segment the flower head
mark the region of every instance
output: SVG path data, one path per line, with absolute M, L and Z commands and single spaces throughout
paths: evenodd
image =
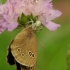
M 16 27 L 17 29 L 18 23 L 18 17 L 20 17 L 22 13 L 28 17 L 28 16 L 32 14 L 34 18 L 35 17 L 37 16 L 37 18 L 38 16 L 37 21 L 39 21 L 50 30 L 53 31 L 51 30 L 55 30 L 61 25 L 57 24 L 56 25 L 53 21 L 52 23 L 52 20 L 58 17 L 62 14 L 60 11 L 56 10 L 53 9 L 53 6 L 51 1 L 53 0 L 7 0 L 5 4 L 2 5 L 1 3 L 0 8 L 0 33 L 1 33 L 6 30 L 11 31 L 15 29 Z

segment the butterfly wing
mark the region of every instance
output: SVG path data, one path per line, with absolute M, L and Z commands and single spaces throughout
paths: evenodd
M 33 28 L 27 28 L 29 29 L 26 28 L 23 30 L 16 36 L 11 45 L 11 50 L 12 54 L 17 62 L 21 64 L 26 66 L 31 67 L 36 63 L 37 53 L 37 43 L 36 36 L 33 30 L 31 29 Z
M 15 63 L 15 61 L 13 55 L 12 55 L 10 46 L 9 44 L 7 56 L 7 61 L 10 65 L 14 65 Z M 12 40 L 10 44 L 14 41 Z
M 16 63 L 16 69 L 19 70 L 36 70 L 36 63 L 31 67 L 24 66 L 20 64 L 17 62 Z

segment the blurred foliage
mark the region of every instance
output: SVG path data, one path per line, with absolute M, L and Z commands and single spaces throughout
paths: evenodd
M 55 23 L 59 23 L 61 24 L 61 28 L 60 26 L 56 31 L 51 32 L 46 28 L 44 26 L 43 30 L 40 30 L 42 31 L 36 33 L 36 35 L 39 41 L 43 44 L 45 48 L 42 47 L 38 41 L 38 51 L 37 66 L 37 70 L 67 70 L 68 65 L 67 64 L 67 60 L 66 62 L 67 58 L 67 51 L 69 46 L 70 48 L 70 15 L 66 16 L 68 17 L 61 17 L 53 21 L 57 22 Z M 8 32 L 6 31 L 1 34 L 0 35 L 0 70 L 15 70 L 15 66 L 9 66 L 9 64 L 7 64 L 6 59 L 8 45 L 9 45 L 11 40 L 16 36 L 19 31 L 20 33 L 20 30 L 14 30 L 16 31 Z M 54 3 L 57 3 L 54 1 L 62 1 L 60 0 L 53 0 Z M 5 1 L 6 0 L 2 0 L 4 4 Z M 68 1 L 70 0 L 66 0 Z

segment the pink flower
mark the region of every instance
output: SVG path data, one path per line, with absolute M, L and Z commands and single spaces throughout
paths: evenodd
M 51 1 L 53 0 L 25 0 L 21 2 L 24 3 L 21 5 L 24 5 L 22 9 L 22 12 L 26 15 L 30 15 L 31 13 L 34 17 L 37 16 L 38 16 L 38 20 L 42 22 L 42 24 L 48 28 L 48 29 L 52 31 L 52 30 L 55 30 L 61 25 L 57 24 L 53 23 L 55 24 L 51 24 L 54 22 L 50 21 L 58 17 L 62 14 L 60 11 L 56 10 L 53 9 L 53 6 Z M 46 23 L 47 23 L 47 24 L 46 25 Z M 49 26 L 48 27 L 48 25 L 49 25 Z M 52 25 L 52 26 L 51 27 L 51 25 Z M 53 28 L 54 28 L 55 29 L 53 29 Z
M 60 11 L 56 10 L 53 9 L 53 6 L 51 1 L 53 0 L 7 0 L 5 4 L 2 5 L 1 3 L 0 8 L 0 33 L 1 33 L 6 30 L 11 31 L 15 29 L 16 27 L 17 29 L 18 24 L 17 19 L 18 21 L 18 17 L 20 17 L 22 13 L 28 17 L 28 16 L 32 14 L 34 17 L 37 16 L 38 16 L 38 19 L 37 20 L 39 21 L 46 27 L 50 30 L 53 31 L 51 30 L 55 30 L 61 25 L 53 23 L 52 20 L 58 17 L 62 14 Z
M 1 16 L 0 21 L 0 33 L 1 33 L 6 30 L 11 31 L 17 27 L 18 26 L 17 17 L 18 19 L 18 15 L 15 11 L 14 13 L 14 9 L 12 5 L 8 3 L 3 4 L 5 5 L 0 5 L 0 18 Z

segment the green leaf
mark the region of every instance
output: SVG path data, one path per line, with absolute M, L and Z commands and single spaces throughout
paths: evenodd
M 26 16 L 22 13 L 21 17 L 18 17 L 18 20 L 19 24 L 23 25 L 24 26 L 25 26 L 29 19 L 28 20 L 28 16 Z

